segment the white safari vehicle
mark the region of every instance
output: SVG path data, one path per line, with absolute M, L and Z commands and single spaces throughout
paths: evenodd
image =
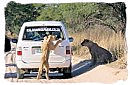
M 40 64 L 41 52 L 41 44 L 44 37 L 50 34 L 56 36 L 56 41 L 52 42 L 55 43 L 58 39 L 62 39 L 62 41 L 56 48 L 56 49 L 51 51 L 49 57 L 49 65 L 50 71 L 58 71 L 59 73 L 63 73 L 63 76 L 67 77 L 71 77 L 71 55 L 72 57 L 70 42 L 74 41 L 73 40 L 73 38 L 71 36 L 69 39 L 67 31 L 65 27 L 62 22 L 56 21 L 31 21 L 33 22 L 28 22 L 24 23 L 22 27 L 21 28 L 18 39 L 17 44 L 16 52 L 16 56 L 17 74 L 17 78 L 24 78 L 24 74 L 28 74 L 32 72 L 37 72 Z

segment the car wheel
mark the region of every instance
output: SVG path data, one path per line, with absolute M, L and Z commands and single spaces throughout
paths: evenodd
M 72 74 L 71 71 L 72 67 L 71 66 L 68 68 L 64 68 L 63 71 L 63 77 L 66 78 L 72 78 Z

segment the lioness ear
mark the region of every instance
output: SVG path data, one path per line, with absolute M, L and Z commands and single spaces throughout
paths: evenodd
M 43 40 L 47 40 L 47 36 L 43 38 L 45 39 Z
M 52 35 L 49 35 L 47 41 L 50 41 L 52 37 Z
M 87 42 L 89 42 L 89 40 L 87 39 L 84 40 Z

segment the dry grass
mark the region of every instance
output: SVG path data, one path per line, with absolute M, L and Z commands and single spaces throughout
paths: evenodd
M 115 66 L 119 68 L 126 68 L 127 64 L 127 48 L 125 39 L 122 35 L 121 33 L 116 33 L 112 30 L 108 28 L 104 28 L 98 25 L 94 27 L 97 27 L 95 28 L 87 29 L 80 32 L 71 34 L 72 33 L 70 33 L 73 38 L 74 38 L 74 42 L 72 43 L 73 49 L 73 53 L 75 57 L 85 58 L 86 59 L 90 59 L 91 57 L 91 56 L 87 48 L 88 47 L 82 47 L 80 44 L 85 38 L 93 41 L 94 42 L 95 42 L 100 46 L 106 49 L 112 53 L 112 55 L 118 58 L 118 60 L 112 63 L 110 66 L 114 67 Z

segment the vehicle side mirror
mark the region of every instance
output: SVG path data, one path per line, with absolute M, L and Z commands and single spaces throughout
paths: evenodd
M 16 39 L 12 39 L 13 44 L 14 43 L 17 43 L 19 41 Z
M 74 39 L 71 37 L 69 37 L 69 42 L 73 42 Z

